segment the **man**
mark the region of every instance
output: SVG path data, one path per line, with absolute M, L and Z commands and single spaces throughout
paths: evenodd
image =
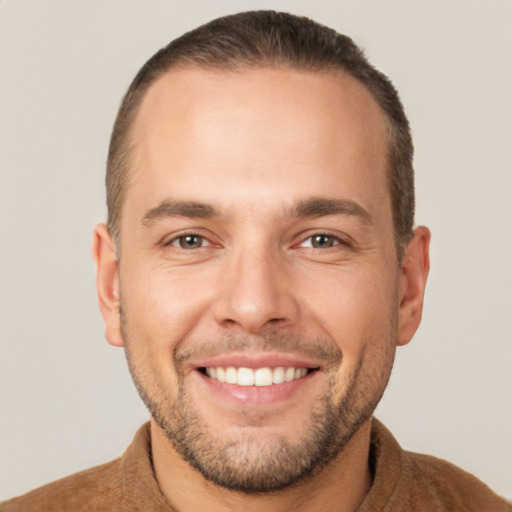
M 391 373 L 396 346 L 408 343 L 419 326 L 429 263 L 429 230 L 413 226 L 414 204 L 411 136 L 398 95 L 387 78 L 370 65 L 351 40 L 309 20 L 280 13 L 255 12 L 218 19 L 177 39 L 150 59 L 135 78 L 123 101 L 113 131 L 107 168 L 108 224 L 96 227 L 93 251 L 97 267 L 98 296 L 109 343 L 124 347 L 132 377 L 151 414 L 150 424 L 143 426 L 122 458 L 45 486 L 1 505 L 2 511 L 31 510 L 249 511 L 512 510 L 511 506 L 475 478 L 445 461 L 403 451 L 389 432 L 372 415 Z

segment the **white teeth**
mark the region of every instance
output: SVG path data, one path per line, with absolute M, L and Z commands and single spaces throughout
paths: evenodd
M 225 369 L 221 367 L 217 367 L 216 370 L 216 379 L 221 382 L 225 382 Z
M 225 371 L 225 382 L 232 384 L 236 384 L 237 382 L 237 372 L 236 368 L 232 367 L 228 367 Z
M 253 386 L 255 382 L 255 373 L 252 369 L 248 368 L 243 368 L 243 367 L 238 369 L 238 377 L 237 384 L 241 386 Z
M 265 367 L 254 369 L 242 367 L 238 368 L 232 367 L 208 367 L 204 370 L 209 377 L 218 381 L 241 386 L 269 386 L 273 384 L 280 384 L 303 378 L 307 373 L 307 369 L 302 367 L 298 368 L 290 367 L 277 367 L 273 369 L 269 367 Z
M 259 368 L 254 373 L 255 377 L 254 382 L 256 386 L 269 386 L 273 384 L 273 380 L 272 371 L 270 368 Z
M 285 371 L 284 367 L 278 367 L 274 369 L 273 374 L 273 383 L 276 384 L 280 384 L 284 382 L 285 380 Z
M 286 368 L 285 373 L 285 382 L 290 382 L 294 380 L 295 378 L 295 369 L 290 367 L 291 368 Z
M 294 379 L 297 379 L 305 376 L 307 372 L 307 369 L 305 368 L 296 368 L 295 371 Z

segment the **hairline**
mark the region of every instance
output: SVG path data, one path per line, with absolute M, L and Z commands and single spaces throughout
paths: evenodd
M 341 65 L 327 64 L 320 64 L 316 66 L 311 66 L 296 64 L 276 58 L 255 60 L 245 59 L 210 62 L 199 62 L 193 58 L 181 57 L 172 62 L 164 69 L 156 72 L 154 76 L 140 87 L 134 91 L 134 102 L 126 119 L 128 125 L 119 150 L 122 155 L 118 163 L 121 167 L 121 183 L 119 188 L 120 192 L 116 198 L 117 207 L 112 222 L 109 216 L 108 227 L 113 239 L 118 257 L 121 253 L 121 220 L 127 192 L 136 169 L 135 162 L 136 142 L 134 138 L 134 128 L 142 105 L 149 91 L 162 77 L 176 70 L 198 70 L 241 73 L 253 70 L 272 69 L 279 69 L 330 76 L 343 75 L 348 76 L 357 81 L 370 95 L 377 106 L 383 118 L 385 124 L 386 148 L 386 164 L 385 168 L 387 185 L 387 190 L 391 208 L 394 236 L 397 255 L 399 262 L 408 240 L 402 239 L 395 219 L 396 213 L 393 198 L 393 173 L 392 152 L 397 143 L 398 135 L 393 122 L 370 87 L 352 72 Z

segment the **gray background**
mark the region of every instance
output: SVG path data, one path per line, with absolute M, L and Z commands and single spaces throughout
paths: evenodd
M 512 314 L 512 157 L 512 4 L 509 0 L 239 1 L 4 1 L 0 3 L 0 224 L 0 346 L 0 498 L 7 498 L 64 475 L 120 456 L 139 424 L 148 417 L 128 377 L 122 350 L 112 348 L 104 341 L 102 320 L 97 309 L 90 246 L 92 226 L 105 218 L 103 176 L 109 134 L 119 101 L 135 72 L 153 52 L 184 31 L 217 16 L 248 9 L 271 8 L 308 15 L 356 38 L 376 65 L 387 73 L 399 87 L 415 136 L 418 201 L 417 221 L 432 228 L 432 267 L 422 327 L 411 344 L 400 349 L 390 386 L 376 415 L 388 425 L 404 447 L 446 458 L 477 475 L 500 493 L 512 499 L 512 343 L 510 331 Z

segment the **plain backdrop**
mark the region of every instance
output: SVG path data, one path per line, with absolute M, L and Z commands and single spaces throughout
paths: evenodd
M 351 36 L 364 47 L 373 63 L 390 76 L 399 90 L 412 125 L 415 142 L 418 204 L 417 222 L 432 229 L 432 266 L 422 325 L 412 344 L 399 349 L 391 382 L 377 413 L 405 448 L 444 457 L 478 476 L 500 493 L 512 499 L 512 169 L 512 2 L 506 0 L 244 1 L 240 0 L 136 1 L 92 1 L 0 0 L 0 268 L 0 499 L 8 498 L 60 477 L 120 456 L 147 415 L 126 371 L 123 350 L 110 347 L 104 339 L 102 321 L 97 308 L 90 245 L 93 226 L 105 218 L 103 179 L 109 133 L 121 97 L 138 68 L 158 49 L 183 32 L 217 16 L 249 9 L 269 8 L 307 15 Z

